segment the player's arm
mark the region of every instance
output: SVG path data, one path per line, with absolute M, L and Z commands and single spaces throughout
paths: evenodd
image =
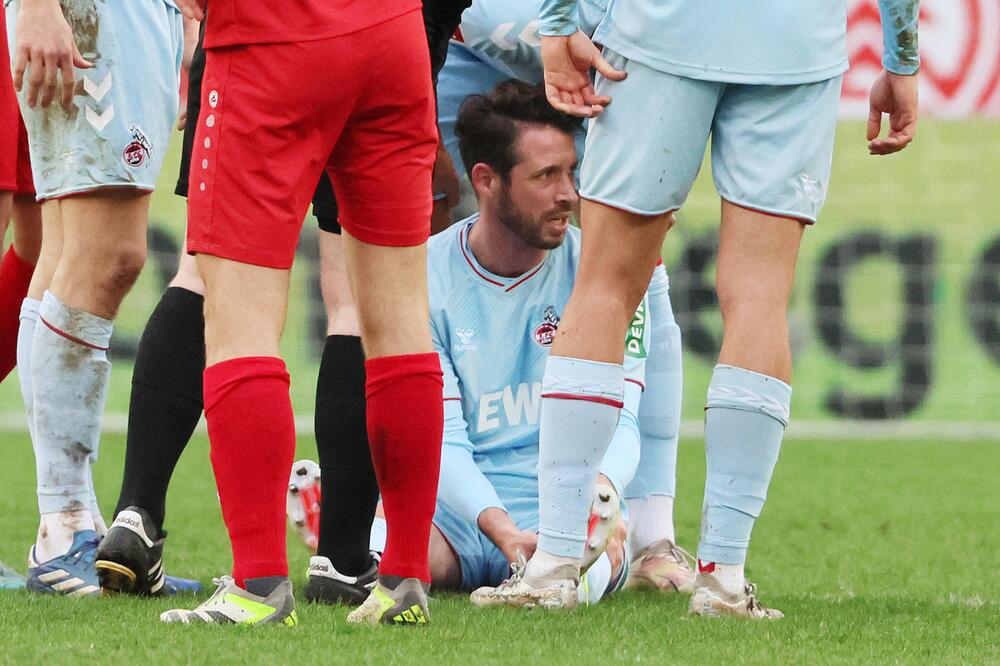
M 28 73 L 27 105 L 33 109 L 38 103 L 43 107 L 49 106 L 56 96 L 58 84 L 57 77 L 61 72 L 61 104 L 68 111 L 71 107 L 75 84 L 74 68 L 88 68 L 92 65 L 84 59 L 77 48 L 72 30 L 65 18 L 58 0 L 22 0 L 17 14 L 13 69 L 14 85 L 18 91 L 22 91 L 26 69 Z
M 649 313 L 648 298 L 644 297 L 631 322 L 626 337 L 624 363 L 626 381 L 623 404 L 616 429 L 601 466 L 601 472 L 611 483 L 620 496 L 624 495 L 625 489 L 634 477 L 639 461 L 641 450 L 641 438 L 638 417 L 640 400 L 645 386 L 645 370 L 647 354 L 651 344 L 652 327 L 649 323 Z
M 563 112 L 582 117 L 593 117 L 600 114 L 611 101 L 610 97 L 596 95 L 590 77 L 590 69 L 594 68 L 604 77 L 617 81 L 625 79 L 626 73 L 613 68 L 602 56 L 599 50 L 587 36 L 578 29 L 576 0 L 543 0 L 539 17 L 540 23 L 541 47 L 546 95 L 553 107 Z
M 872 155 L 883 155 L 899 152 L 914 139 L 918 116 L 918 74 L 920 63 L 918 47 L 919 0 L 878 0 L 883 32 L 883 70 L 873 84 L 870 95 L 870 109 L 867 127 L 868 148 Z M 889 133 L 884 137 L 879 137 L 883 113 L 889 114 Z

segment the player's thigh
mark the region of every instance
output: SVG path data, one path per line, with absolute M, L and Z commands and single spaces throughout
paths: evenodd
M 93 63 L 93 68 L 76 72 L 82 83 L 76 87 L 73 112 L 68 113 L 58 104 L 28 110 L 22 102 L 32 158 L 35 188 L 41 198 L 54 198 L 104 188 L 129 188 L 148 191 L 154 190 L 177 113 L 180 61 L 182 49 L 182 19 L 178 10 L 163 2 L 93 2 L 65 3 L 64 10 L 81 53 Z
M 613 101 L 602 114 L 589 122 L 581 170 L 581 197 L 643 215 L 656 215 L 678 209 L 685 201 L 703 160 L 715 108 L 722 90 L 722 84 L 679 77 L 652 69 L 605 48 L 605 57 L 616 67 L 629 73 L 627 78 L 617 83 L 598 76 L 595 88 L 599 94 L 612 96 Z
M 32 194 L 16 194 L 13 199 L 12 212 L 14 232 L 13 243 L 16 251 L 21 258 L 32 263 L 37 263 L 42 243 L 42 230 L 41 207 Z
M 761 212 L 815 222 L 826 197 L 830 177 L 841 85 L 841 77 L 811 84 L 778 86 L 750 85 L 734 85 L 727 87 L 717 109 L 712 132 L 712 168 L 716 187 L 723 199 Z
M 453 590 L 460 589 L 462 581 L 462 570 L 458 556 L 438 526 L 432 524 L 428 557 L 431 573 L 432 583 L 436 588 Z
M 234 358 L 257 356 L 280 357 L 279 343 L 284 324 L 287 307 L 290 271 L 245 263 L 206 254 L 198 254 L 197 259 L 199 271 L 205 283 L 205 323 L 206 360 L 209 365 Z
M 614 363 L 622 363 L 625 332 L 647 288 L 667 232 L 674 219 L 670 212 L 654 216 L 641 215 L 585 199 L 581 209 L 582 245 L 579 266 L 573 292 L 567 304 L 554 347 L 559 353 L 562 341 L 572 336 L 573 342 L 572 355 Z M 587 335 L 579 336 L 579 329 L 585 326 Z
M 455 589 L 466 589 L 480 586 L 485 578 L 484 562 L 478 526 L 463 519 L 445 505 L 438 503 L 434 515 L 429 557 L 434 585 Z

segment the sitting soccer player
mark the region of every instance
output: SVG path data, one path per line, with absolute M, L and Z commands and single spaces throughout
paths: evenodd
M 479 199 L 481 213 L 432 238 L 428 248 L 432 335 L 445 375 L 445 428 L 438 502 L 429 550 L 432 580 L 439 587 L 469 589 L 500 583 L 519 559 L 530 556 L 538 539 L 538 410 L 543 367 L 561 312 L 575 279 L 580 234 L 568 224 L 577 200 L 573 175 L 576 159 L 573 136 L 577 121 L 546 106 L 542 90 L 522 82 L 507 81 L 485 96 L 473 96 L 463 105 L 456 127 L 465 164 Z M 636 471 L 640 456 L 640 435 L 637 421 L 647 353 L 651 351 L 651 317 L 662 319 L 674 328 L 665 289 L 660 292 L 667 311 L 657 316 L 644 302 L 626 342 L 630 383 L 614 443 L 605 457 L 597 494 L 598 522 L 615 525 L 619 499 L 634 477 L 654 477 L 670 466 L 661 456 L 648 458 L 662 469 Z M 605 540 L 594 535 L 584 563 L 592 563 L 582 595 L 590 603 L 624 583 L 626 559 L 620 533 L 605 556 L 599 554 Z M 311 578 L 326 578 L 332 594 L 351 583 L 318 556 L 311 561 Z M 674 587 L 688 587 L 692 574 L 673 544 L 669 558 L 673 566 Z M 378 551 L 384 538 L 384 523 L 376 521 L 371 546 Z M 472 597 L 477 606 L 503 602 L 479 590 Z M 680 352 L 677 344 L 657 347 L 656 353 Z M 532 601 L 540 606 L 568 600 L 539 598 Z M 576 588 L 564 591 L 576 602 Z M 661 447 L 667 438 L 649 440 Z M 656 541 L 673 536 L 661 532 Z M 651 489 L 657 479 L 645 479 Z

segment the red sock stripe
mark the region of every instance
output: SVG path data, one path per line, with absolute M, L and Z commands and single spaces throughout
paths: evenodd
M 622 401 L 604 397 L 578 394 L 564 393 L 543 393 L 540 397 L 545 398 L 568 400 L 576 400 L 592 402 L 606 405 L 621 409 L 624 404 Z
M 65 332 L 56 327 L 40 316 L 39 319 L 45 326 L 58 335 L 72 342 L 95 350 L 106 351 L 110 348 L 92 344 L 79 338 Z

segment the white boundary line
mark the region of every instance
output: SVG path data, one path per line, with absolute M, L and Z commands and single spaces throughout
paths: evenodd
M 859 421 L 855 420 L 797 421 L 793 419 L 786 432 L 787 439 L 813 439 L 851 441 L 866 440 L 915 441 L 980 441 L 987 440 L 1000 442 L 1000 422 L 920 421 Z M 0 433 L 22 433 L 27 431 L 22 412 L 0 412 Z M 104 418 L 104 432 L 117 435 L 125 434 L 127 425 L 127 413 L 107 413 Z M 700 438 L 703 434 L 703 422 L 696 420 L 683 420 L 680 434 L 684 438 Z M 313 414 L 296 416 L 296 433 L 301 436 L 313 436 Z M 206 430 L 203 418 L 196 431 L 203 434 Z

